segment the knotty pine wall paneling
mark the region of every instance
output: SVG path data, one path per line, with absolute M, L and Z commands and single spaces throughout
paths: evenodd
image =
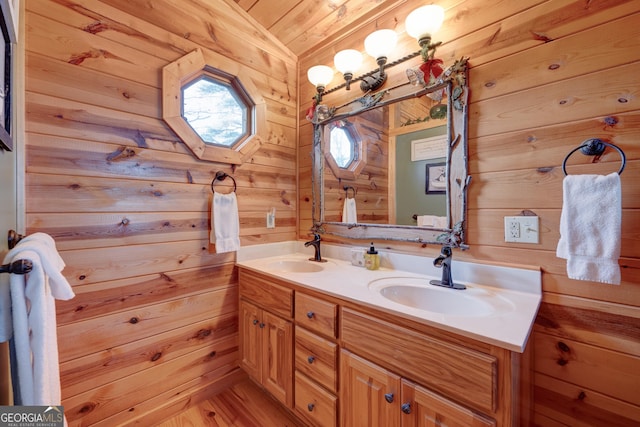
M 533 351 L 533 426 L 627 426 L 640 424 L 640 222 L 640 82 L 637 77 L 640 72 L 640 3 L 634 1 L 535 0 L 512 2 L 493 0 L 469 0 L 460 2 L 436 2 L 446 7 L 445 23 L 434 39 L 444 41 L 436 54 L 448 64 L 463 56 L 470 56 L 470 176 L 468 216 L 468 251 L 454 251 L 454 260 L 535 265 L 543 272 L 543 300 L 529 344 Z M 621 286 L 567 279 L 565 260 L 555 257 L 562 200 L 562 162 L 566 154 L 585 140 L 596 136 L 617 144 L 627 155 L 627 166 L 622 176 Z M 333 54 L 348 47 L 363 50 L 363 38 L 377 28 L 394 28 L 400 35 L 399 47 L 390 61 L 416 49 L 415 43 L 404 34 L 404 17 L 419 4 L 410 1 L 368 23 L 356 27 L 328 42 L 324 48 L 300 56 L 300 150 L 300 236 L 305 236 L 311 224 L 310 161 L 305 157 L 311 148 L 311 126 L 303 119 L 315 89 L 303 80 L 308 67 L 318 64 L 332 65 Z M 540 216 L 540 244 L 504 243 L 503 216 L 518 215 L 527 210 Z M 572 155 L 568 172 L 575 174 L 606 174 L 618 170 L 621 160 L 616 152 L 608 150 L 595 164 L 589 156 Z M 378 247 L 425 255 L 425 264 L 440 250 L 409 243 L 377 242 Z M 404 78 L 403 66 L 391 69 L 388 86 Z M 324 97 L 328 105 L 339 105 L 345 101 L 337 92 Z M 361 243 L 335 237 L 334 241 L 352 245 Z M 376 66 L 370 58 L 365 70 Z
M 216 254 L 209 242 L 211 181 L 219 169 L 236 178 L 242 245 L 291 240 L 297 238 L 296 141 L 296 57 L 269 34 L 255 27 L 254 22 L 234 2 L 218 1 L 204 2 L 89 0 L 26 0 L 26 167 L 27 233 L 40 231 L 52 234 L 67 265 L 64 271 L 77 296 L 73 300 L 57 303 L 63 404 L 70 425 L 152 425 L 238 380 L 237 279 L 234 254 Z M 161 68 L 199 47 L 246 68 L 267 104 L 266 122 L 260 124 L 260 149 L 244 164 L 236 167 L 198 160 L 162 120 Z M 276 228 L 267 231 L 264 218 L 269 209 L 276 208 Z M 229 181 L 216 185 L 222 190 Z

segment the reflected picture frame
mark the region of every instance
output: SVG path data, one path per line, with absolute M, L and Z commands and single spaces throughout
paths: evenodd
M 0 0 L 0 27 L 2 35 L 0 46 L 0 149 L 8 151 L 13 151 L 13 137 L 12 133 L 13 117 L 13 52 L 15 44 L 17 41 L 17 28 L 19 4 L 19 0 Z
M 441 162 L 439 163 L 432 163 L 426 164 L 426 177 L 425 194 L 446 194 L 446 187 L 447 183 L 446 176 L 446 162 Z

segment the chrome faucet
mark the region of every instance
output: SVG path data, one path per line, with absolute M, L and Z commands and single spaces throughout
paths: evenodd
M 453 289 L 461 290 L 466 289 L 465 285 L 454 283 L 452 277 L 451 271 L 452 255 L 452 248 L 449 246 L 443 246 L 441 250 L 441 255 L 433 261 L 434 266 L 442 269 L 442 280 L 431 280 L 430 283 L 432 285 L 440 286 Z
M 315 250 L 314 258 L 309 258 L 310 261 L 321 262 L 327 262 L 321 258 L 320 246 L 321 238 L 319 234 L 318 233 L 314 233 L 314 239 L 305 243 L 304 247 L 313 246 Z

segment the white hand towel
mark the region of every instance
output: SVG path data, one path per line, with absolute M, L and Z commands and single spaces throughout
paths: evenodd
M 357 214 L 356 203 L 355 198 L 345 198 L 343 209 L 342 218 L 342 223 L 357 224 Z
M 567 259 L 567 274 L 570 279 L 592 281 L 613 284 L 620 284 L 620 268 L 618 264 L 621 240 L 621 192 L 620 177 L 616 172 L 608 175 L 567 175 L 563 181 L 563 204 L 560 221 L 560 237 L 556 253 L 558 257 Z
M 417 226 L 429 227 L 440 228 L 446 228 L 447 223 L 447 219 L 448 218 L 434 215 L 421 215 L 417 217 Z
M 236 193 L 222 194 L 215 191 L 213 195 L 211 225 L 210 242 L 215 244 L 216 253 L 222 253 L 236 251 L 240 248 L 239 229 L 239 220 Z
M 25 275 L 11 275 L 10 280 L 12 309 L 13 333 L 16 352 L 18 379 L 22 405 L 60 405 L 61 401 L 56 324 L 55 297 L 59 299 L 70 299 L 75 295 L 68 282 L 60 272 L 65 265 L 57 251 L 52 238 L 42 233 L 37 233 L 29 239 L 25 238 L 6 255 L 4 262 L 12 262 L 21 259 L 29 259 L 33 264 L 33 270 Z

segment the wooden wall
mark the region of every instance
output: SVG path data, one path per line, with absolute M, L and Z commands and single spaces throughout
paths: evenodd
M 447 9 L 445 23 L 435 38 L 444 42 L 437 55 L 449 64 L 461 56 L 470 56 L 470 176 L 468 235 L 469 251 L 455 251 L 454 259 L 515 264 L 539 265 L 543 273 L 543 301 L 530 342 L 534 355 L 533 372 L 534 420 L 535 426 L 627 426 L 640 424 L 640 79 L 640 4 L 633 0 L 528 0 L 516 1 L 482 0 L 450 1 L 436 1 Z M 616 286 L 567 279 L 564 260 L 555 257 L 562 200 L 562 161 L 568 152 L 590 137 L 600 137 L 619 145 L 627 155 L 627 166 L 622 176 L 622 285 Z M 347 47 L 363 50 L 363 38 L 376 28 L 393 28 L 403 33 L 404 17 L 421 2 L 407 2 L 366 25 L 355 27 L 300 58 L 300 236 L 304 236 L 311 225 L 310 160 L 311 126 L 302 119 L 314 90 L 305 80 L 306 69 L 315 64 L 333 65 L 333 54 Z M 504 243 L 503 216 L 518 215 L 526 210 L 540 216 L 540 243 L 535 245 Z M 620 167 L 620 157 L 614 152 L 606 152 L 596 165 L 587 156 L 573 155 L 570 161 L 570 173 L 611 173 Z M 439 249 L 399 243 L 377 242 L 378 246 L 434 257 Z M 401 37 L 397 58 L 416 49 L 415 41 Z M 336 92 L 324 98 L 328 105 L 345 102 Z M 403 78 L 404 67 L 395 67 L 391 80 Z M 372 60 L 365 69 L 374 67 Z
M 208 242 L 212 178 L 219 169 L 231 174 L 237 182 L 242 245 L 291 240 L 297 237 L 296 108 L 296 57 L 263 30 L 232 1 L 195 1 L 149 0 L 142 2 L 126 0 L 26 0 L 26 163 L 27 233 L 42 231 L 52 234 L 67 265 L 64 271 L 77 296 L 69 302 L 58 303 L 58 329 L 64 409 L 71 425 L 118 425 L 130 422 L 149 426 L 234 381 L 238 378 L 237 283 L 233 254 L 217 254 Z M 198 160 L 162 121 L 161 84 L 162 68 L 198 47 L 245 67 L 267 104 L 266 122 L 260 124 L 260 148 L 245 164 L 235 167 Z M 266 230 L 266 212 L 276 207 L 276 229 Z

